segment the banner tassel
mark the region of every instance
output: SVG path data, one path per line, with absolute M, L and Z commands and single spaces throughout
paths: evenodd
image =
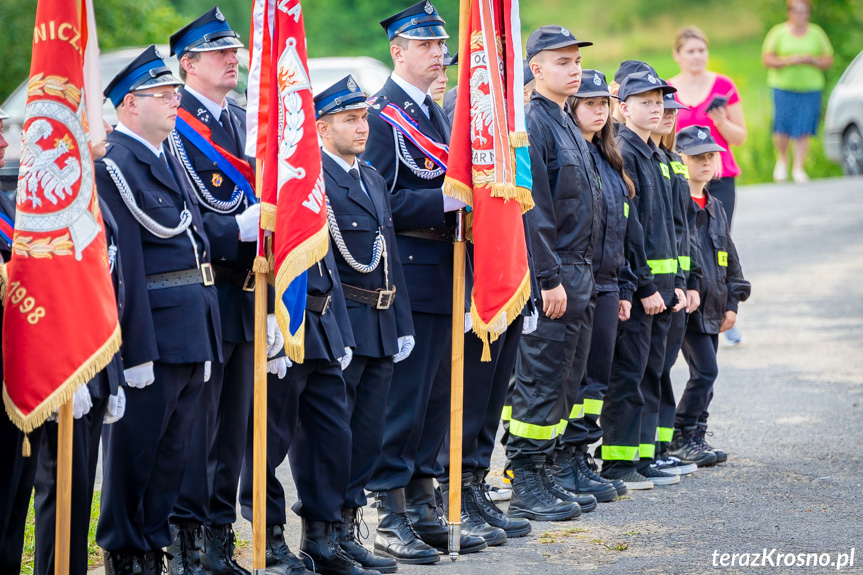
M 509 136 L 510 144 L 512 148 L 520 148 L 529 146 L 529 140 L 527 132 L 511 132 Z
M 27 433 L 25 433 L 22 445 L 22 456 L 28 459 L 31 455 L 31 447 Z
M 252 269 L 254 273 L 268 273 L 270 268 L 268 262 L 267 258 L 263 256 L 257 256 L 254 260 Z
M 491 360 L 490 345 L 488 333 L 482 338 L 483 348 L 481 358 L 481 362 L 490 362 Z

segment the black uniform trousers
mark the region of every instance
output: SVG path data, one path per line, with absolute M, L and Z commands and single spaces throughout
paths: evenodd
M 73 422 L 72 457 L 72 478 L 69 575 L 85 575 L 88 571 L 88 535 L 103 419 L 108 407 L 108 398 L 93 398 L 93 404 L 89 412 Z M 54 575 L 55 545 L 58 438 L 58 426 L 56 422 L 46 422 L 44 426 L 38 457 L 38 469 L 35 482 L 35 575 Z
M 172 541 L 169 518 L 178 498 L 191 448 L 195 420 L 198 416 L 204 385 L 204 363 L 169 364 L 154 362 L 155 381 L 144 389 L 128 388 L 126 395 L 126 410 L 123 418 L 103 430 L 103 483 L 101 513 L 96 536 L 97 544 L 105 551 L 143 553 L 167 547 Z
M 25 458 L 22 454 L 22 445 L 25 437 L 23 432 L 13 424 L 3 409 L 0 415 L 0 459 L 3 463 L 0 472 L 0 573 L 16 573 L 20 572 L 23 549 L 26 518 L 37 469 L 37 455 L 43 427 L 37 428 L 27 435 L 31 446 L 31 456 Z
M 351 441 L 345 384 L 339 362 L 322 359 L 307 359 L 301 364 L 294 363 L 283 380 L 272 374 L 268 376 L 267 417 L 266 524 L 286 524 L 285 490 L 276 476 L 276 469 L 289 454 L 291 470 L 298 492 L 298 502 L 291 508 L 296 514 L 306 519 L 331 523 L 341 521 L 341 511 L 349 479 Z M 252 522 L 253 506 L 253 418 L 249 416 L 249 427 L 240 485 L 241 514 Z
M 568 376 L 566 390 L 567 400 L 566 407 L 570 410 L 566 417 L 568 422 L 557 448 L 565 446 L 581 446 L 587 444 L 587 428 L 584 417 L 584 406 L 585 388 L 584 381 L 592 339 L 593 320 L 595 312 L 596 299 L 592 298 L 585 312 L 582 335 L 579 339 L 574 360 Z
M 564 434 L 573 410 L 576 395 L 567 390 L 572 372 L 577 373 L 579 388 L 584 370 L 590 343 L 590 335 L 595 298 L 590 263 L 562 264 L 560 268 L 561 282 L 567 292 L 567 305 L 563 316 L 555 320 L 547 319 L 541 310 L 536 331 L 521 337 L 516 364 L 516 382 L 511 398 L 512 408 L 506 452 L 510 460 L 540 455 L 551 456 L 560 435 Z
M 450 315 L 431 314 L 413 311 L 412 315 L 416 344 L 410 356 L 395 365 L 387 404 L 383 444 L 379 461 L 368 487 L 372 491 L 384 491 L 405 487 L 412 478 L 441 477 L 444 468 L 436 461 L 449 426 L 452 322 Z
M 238 484 L 245 450 L 249 416 L 253 399 L 254 343 L 233 343 L 222 340 L 223 363 L 213 362 L 211 378 L 203 390 L 194 426 L 190 456 L 180 495 L 171 517 L 172 523 L 194 522 L 215 526 L 230 524 L 236 522 L 236 505 Z
M 668 333 L 674 313 L 668 308 L 661 313 L 654 315 L 651 327 L 649 350 L 643 377 L 640 384 L 640 389 L 644 402 L 644 408 L 642 413 L 639 449 L 639 458 L 638 469 L 643 469 L 653 463 L 655 459 L 661 388 L 661 378 L 665 363 Z
M 617 334 L 619 306 L 620 297 L 618 292 L 603 292 L 598 294 L 593 319 L 591 341 L 583 387 L 582 401 L 584 412 L 584 426 L 587 432 L 580 444 L 593 444 L 602 438 L 603 432 L 598 421 L 601 414 L 611 375 L 612 365 Z
M 384 438 L 384 427 L 381 423 L 385 420 L 387 406 L 394 366 L 391 355 L 383 358 L 354 355 L 350 364 L 343 374 L 347 390 L 347 411 L 350 417 L 351 439 L 351 467 L 350 478 L 344 502 L 345 507 L 356 508 L 364 507 L 367 503 L 365 488 L 372 476 L 378 463 Z
M 707 409 L 713 397 L 713 385 L 718 375 L 717 353 L 718 349 L 718 334 L 710 334 L 687 330 L 684 338 L 683 349 L 684 357 L 689 367 L 690 376 L 677 408 L 674 424 L 677 428 L 699 424 L 706 424 L 709 415 Z
M 657 439 L 658 447 L 662 453 L 672 439 L 675 414 L 677 405 L 675 399 L 671 376 L 671 371 L 677 360 L 682 346 L 686 330 L 688 315 L 684 309 L 679 312 L 672 314 L 671 321 L 668 332 L 664 365 L 660 382 L 660 399 L 658 417 Z
M 462 468 L 464 472 L 484 471 L 489 468 L 495 440 L 515 363 L 525 316 L 519 315 L 490 347 L 491 362 L 480 362 L 483 345 L 482 341 L 472 333 L 465 335 L 464 366 Z M 444 444 L 439 454 L 438 460 L 444 469 L 444 474 L 440 479 L 444 481 L 449 480 L 450 444 L 448 432 Z

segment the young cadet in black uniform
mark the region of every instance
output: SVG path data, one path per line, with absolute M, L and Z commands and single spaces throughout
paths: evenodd
M 427 92 L 439 74 L 443 58 L 442 47 L 447 36 L 442 19 L 428 0 L 424 0 L 380 22 L 389 37 L 395 71 L 381 90 L 369 101 L 369 140 L 362 156 L 384 177 L 389 193 L 394 225 L 410 299 L 416 344 L 409 358 L 395 365 L 388 403 L 381 456 L 367 489 L 376 492 L 380 505 L 375 551 L 408 563 L 433 563 L 440 560 L 436 549 L 446 550 L 448 531 L 437 510 L 434 481 L 444 471 L 436 460 L 448 429 L 450 400 L 451 334 L 454 212 L 465 204 L 441 193 L 446 169 L 433 159 L 449 141 L 451 127 L 444 113 Z M 483 539 L 461 532 L 461 553 L 471 553 L 487 547 Z M 411 140 L 413 131 L 431 140 L 420 148 Z M 470 293 L 471 276 L 467 269 L 466 295 Z M 393 126 L 387 118 L 402 118 Z
M 365 150 L 369 131 L 367 97 L 350 74 L 315 96 L 318 135 L 322 143 L 322 159 L 328 206 L 329 229 L 356 346 L 351 362 L 344 372 L 347 389 L 352 441 L 350 480 L 342 509 L 342 519 L 337 528 L 339 543 L 345 552 L 365 567 L 385 573 L 395 572 L 397 567 L 395 559 L 375 556 L 363 547 L 357 538 L 361 518 L 357 511 L 367 504 L 365 488 L 377 464 L 383 440 L 383 425 L 394 364 L 407 358 L 415 345 L 408 295 L 392 222 L 389 194 L 384 180 L 369 164 L 356 158 Z
M 107 155 L 95 164 L 97 190 L 110 209 L 120 231 L 118 242 L 126 291 L 122 321 L 124 374 L 128 390 L 126 415 L 104 431 L 104 484 L 97 542 L 105 551 L 106 573 L 154 573 L 162 567 L 163 551 L 172 541 L 168 518 L 176 502 L 192 444 L 191 437 L 200 397 L 213 362 L 221 361 L 219 307 L 210 264 L 210 250 L 195 196 L 185 182 L 180 163 L 165 151 L 162 143 L 174 127 L 179 98 L 174 88 L 181 82 L 172 76 L 154 45 L 149 47 L 110 82 L 104 92 L 117 109 L 119 123 L 107 139 Z
M 216 6 L 171 36 L 170 50 L 180 63 L 180 78 L 187 83 L 180 90 L 180 108 L 195 119 L 186 126 L 178 125 L 169 138 L 170 149 L 186 170 L 184 174 L 200 205 L 205 231 L 210 243 L 221 317 L 221 336 L 224 361 L 213 366 L 212 380 L 203 393 L 193 436 L 194 444 L 178 502 L 171 519 L 174 534 L 172 570 L 182 564 L 188 573 L 204 568 L 217 575 L 248 574 L 232 557 L 237 492 L 253 395 L 254 341 L 254 275 L 251 269 L 255 257 L 261 204 L 251 204 L 243 189 L 253 190 L 254 159 L 246 156 L 245 111 L 226 95 L 238 85 L 237 49 L 243 45 Z M 267 317 L 268 357 L 275 355 L 284 343 L 273 313 Z M 225 172 L 229 159 L 249 164 L 252 181 L 237 172 Z M 194 545 L 196 534 L 202 534 L 204 555 L 200 556 Z M 285 357 L 273 361 L 285 363 Z
M 617 480 L 611 482 L 614 488 L 608 490 L 608 481 L 597 474 L 587 448 L 603 437 L 598 422 L 610 376 L 618 323 L 628 320 L 637 280 L 632 268 L 643 268 L 647 266 L 643 245 L 643 232 L 632 201 L 635 191 L 634 185 L 623 169 L 623 160 L 614 140 L 614 127 L 610 118 L 611 96 L 604 74 L 596 70 L 584 70 L 578 94 L 570 98 L 571 113 L 596 164 L 602 184 L 603 200 L 600 230 L 593 257 L 593 271 L 596 283 L 597 301 L 593 321 L 589 356 L 578 404 L 583 405 L 584 417 L 582 422 L 570 422 L 576 435 L 573 447 L 560 450 L 556 457 L 555 478 L 564 487 L 573 490 L 587 490 L 600 501 L 608 501 L 627 492 L 624 482 Z
M 516 367 L 516 381 L 512 396 L 512 411 L 506 449 L 513 474 L 509 516 L 541 520 L 567 520 L 596 507 L 596 499 L 590 495 L 579 495 L 557 486 L 548 467 L 560 435 L 565 435 L 569 419 L 581 415 L 573 412 L 588 354 L 595 297 L 594 280 L 590 263 L 599 229 L 602 200 L 598 173 L 581 134 L 565 108 L 567 98 L 577 92 L 581 81 L 581 59 L 579 48 L 593 44 L 577 40 L 567 28 L 548 25 L 535 30 L 527 40 L 527 54 L 536 82 L 526 117 L 530 147 L 534 208 L 525 214 L 530 225 L 535 273 L 539 281 L 541 306 L 536 331 L 521 337 Z
M 714 179 L 719 159 L 718 152 L 725 151 L 712 137 L 708 127 L 693 125 L 678 132 L 677 149 L 684 156 L 690 176 L 690 191 L 695 213 L 689 223 L 695 227 L 703 273 L 697 283 L 702 305 L 689 318 L 682 350 L 690 369 L 690 377 L 677 407 L 673 436 L 669 452 L 683 460 L 701 465 L 709 465 L 715 456 L 716 463 L 728 459 L 725 453 L 710 446 L 705 439 L 709 404 L 713 396 L 712 388 L 718 373 L 717 356 L 718 334 L 732 328 L 736 320 L 738 303 L 747 300 L 751 291 L 751 284 L 744 279 L 738 255 L 730 234 L 730 223 L 720 201 L 706 192 L 705 185 Z
M 663 94 L 675 89 L 662 85 L 652 70 L 629 74 L 619 86 L 620 110 L 627 123 L 618 126 L 617 143 L 622 153 L 626 172 L 632 179 L 636 189 L 634 204 L 644 232 L 645 253 L 652 275 L 636 272 L 639 277 L 630 319 L 619 326 L 611 377 L 601 416 L 603 424 L 602 477 L 623 480 L 629 489 L 650 489 L 656 484 L 665 485 L 680 482 L 679 477 L 652 468 L 655 447 L 660 378 L 664 364 L 666 339 L 672 311 L 679 311 L 686 303 L 684 278 L 678 264 L 669 168 L 664 157 L 650 139 L 651 132 L 658 127 L 663 115 Z

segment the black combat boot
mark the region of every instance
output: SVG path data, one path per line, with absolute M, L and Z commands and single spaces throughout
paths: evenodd
M 530 458 L 514 459 L 511 463 L 511 468 L 513 475 L 511 480 L 512 492 L 508 513 L 510 517 L 523 518 L 540 521 L 561 521 L 575 518 L 581 515 L 581 509 L 578 504 L 561 500 L 548 491 L 543 482 L 543 472 L 540 466 L 535 465 Z
M 202 525 L 194 522 L 187 523 L 170 523 L 173 540 L 167 551 L 172 555 L 170 562 L 170 575 L 206 575 L 201 563 L 201 557 L 200 550 L 197 544 L 198 535 L 201 533 Z
M 712 435 L 712 433 L 708 432 L 706 423 L 698 423 L 694 438 L 695 442 L 705 450 L 712 452 L 717 456 L 717 463 L 723 463 L 727 461 L 727 453 L 710 445 L 706 440 L 705 435 Z
M 563 501 L 569 501 L 578 504 L 582 513 L 592 512 L 597 507 L 597 499 L 591 495 L 575 493 L 567 490 L 557 485 L 551 471 L 550 462 L 543 456 L 536 456 L 535 466 L 540 470 L 540 475 L 546 490 L 559 499 Z
M 144 558 L 143 554 L 136 554 L 120 552 L 114 552 L 104 551 L 103 554 L 104 561 L 105 575 L 143 575 L 144 571 Z
M 465 534 L 480 537 L 484 540 L 489 547 L 505 544 L 507 536 L 504 530 L 488 524 L 481 515 L 473 498 L 471 489 L 474 477 L 474 473 L 466 472 L 462 474 L 461 505 L 461 534 Z M 445 516 L 449 518 L 449 481 L 440 483 Z
M 304 563 L 291 552 L 285 542 L 284 537 L 283 525 L 267 525 L 266 530 L 266 571 L 267 575 L 313 575 L 313 573 L 306 569 Z
M 366 570 L 347 555 L 340 546 L 332 523 L 309 520 L 302 517 L 302 538 L 301 547 L 302 559 L 307 569 L 322 575 L 375 575 L 379 572 Z
M 383 573 L 395 573 L 397 569 L 397 562 L 392 558 L 376 556 L 364 547 L 359 540 L 359 534 L 361 522 L 361 510 L 345 507 L 342 511 L 342 521 L 335 526 L 337 540 L 343 551 L 353 560 L 365 568 L 374 570 Z
M 579 466 L 575 454 L 576 448 L 569 446 L 565 446 L 561 449 L 555 450 L 554 462 L 549 469 L 557 485 L 567 491 L 572 493 L 584 495 L 591 495 L 599 502 L 606 502 L 613 501 L 617 496 L 617 491 L 610 481 L 599 478 L 595 480 L 585 473 Z
M 238 564 L 233 558 L 235 542 L 235 535 L 230 524 L 216 526 L 205 526 L 202 542 L 203 553 L 201 557 L 201 563 L 205 570 L 213 575 L 250 575 L 250 572 Z
M 412 479 L 405 488 L 405 507 L 407 515 L 416 532 L 424 542 L 441 552 L 446 552 L 448 548 L 448 528 L 446 522 L 443 518 L 443 510 L 437 503 L 433 478 Z M 488 546 L 483 538 L 471 535 L 463 531 L 460 535 L 460 554 L 468 554 L 480 551 Z
M 497 507 L 492 498 L 485 480 L 486 471 L 477 471 L 470 488 L 470 492 L 480 514 L 489 525 L 503 529 L 508 538 L 525 537 L 531 530 L 530 520 L 522 518 L 510 518 Z
M 678 458 L 684 463 L 693 463 L 700 467 L 711 466 L 717 464 L 717 457 L 715 453 L 706 450 L 696 442 L 695 436 L 698 430 L 698 426 L 685 426 L 681 428 L 675 427 L 671 443 L 668 450 L 668 454 Z
M 575 448 L 574 456 L 579 469 L 582 473 L 595 481 L 606 482 L 610 482 L 617 492 L 618 497 L 625 496 L 628 492 L 627 487 L 623 481 L 618 479 L 606 479 L 598 474 L 598 467 L 593 458 L 588 451 L 586 446 L 580 446 Z
M 406 515 L 404 490 L 399 488 L 375 493 L 379 521 L 374 542 L 374 551 L 375 555 L 392 558 L 399 562 L 409 564 L 431 564 L 439 562 L 440 558 L 438 551 L 422 541 Z

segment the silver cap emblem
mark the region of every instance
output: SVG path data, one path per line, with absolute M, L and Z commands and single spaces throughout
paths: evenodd
M 652 84 L 656 84 L 657 82 L 656 78 L 651 74 L 648 74 L 647 77 L 648 81 Z
M 601 86 L 602 82 L 598 74 L 596 74 L 595 76 L 594 74 L 593 83 L 597 86 Z
M 218 7 L 216 7 L 215 16 L 215 17 L 218 21 L 223 22 L 225 21 L 225 18 Z
M 164 59 L 163 55 L 161 53 L 158 48 L 154 48 L 154 53 L 156 57 L 160 59 Z
M 569 30 L 565 28 L 562 27 L 560 32 L 563 36 L 567 37 L 571 36 L 571 34 Z
M 701 140 L 705 140 L 707 137 L 707 133 L 701 130 L 699 130 L 697 134 L 697 137 Z
M 347 84 L 348 89 L 352 92 L 356 92 L 358 88 L 357 84 L 356 83 L 353 78 L 354 77 L 349 77 Z
M 425 7 L 424 5 L 424 10 L 427 14 L 431 15 L 434 11 L 434 7 L 432 5 L 428 0 L 426 0 Z

